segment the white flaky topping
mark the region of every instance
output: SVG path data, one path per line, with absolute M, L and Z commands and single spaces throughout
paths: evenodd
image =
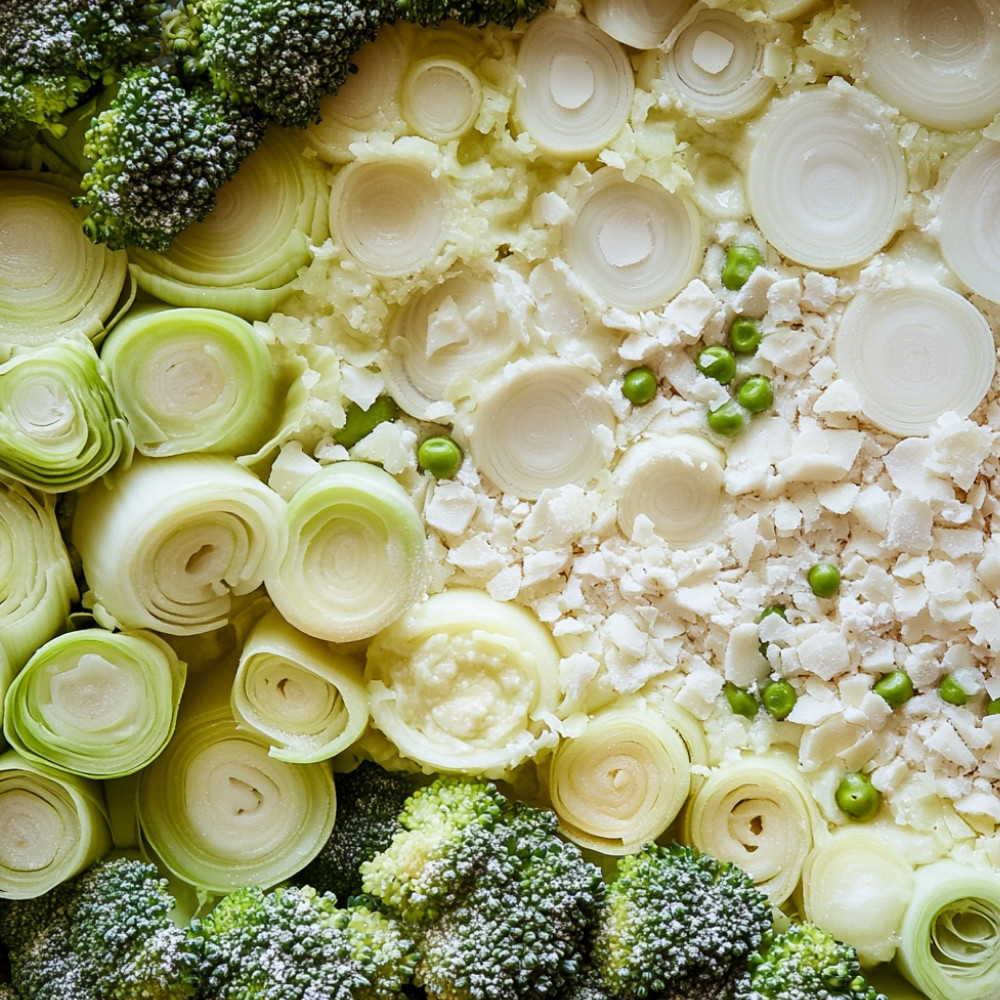
M 659 46 L 667 37 L 670 31 L 691 4 L 691 0 L 584 0 L 584 12 L 588 19 L 617 41 L 638 49 L 650 49 Z

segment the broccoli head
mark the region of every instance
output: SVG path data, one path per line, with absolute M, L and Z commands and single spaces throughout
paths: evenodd
M 469 27 L 483 27 L 491 23 L 512 29 L 522 19 L 528 19 L 549 5 L 549 0 L 384 0 L 387 21 L 396 18 L 413 22 L 423 26 L 437 26 L 445 20 L 450 19 Z
M 832 934 L 808 922 L 792 924 L 787 930 L 770 936 L 766 944 L 751 960 L 751 1000 L 812 1000 L 818 996 L 828 1000 L 888 1000 L 866 982 L 854 948 L 835 939 Z
M 81 874 L 34 899 L 5 901 L 0 910 L 0 939 L 9 950 L 12 983 L 17 995 L 34 1000 L 109 1000 L 188 1000 L 196 995 L 200 985 L 197 948 L 170 916 L 176 902 L 154 866 L 130 857 L 100 861 Z
M 748 962 L 773 925 L 770 903 L 741 869 L 681 845 L 650 845 L 619 860 L 617 877 L 611 882 L 592 937 L 591 963 L 604 987 L 619 1000 L 686 1000 L 694 997 L 723 1000 L 745 996 L 748 984 Z

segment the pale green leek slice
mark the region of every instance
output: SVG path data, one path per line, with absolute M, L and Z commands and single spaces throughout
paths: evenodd
M 220 310 L 202 308 L 144 309 L 132 312 L 116 326 L 102 346 L 101 356 L 111 385 L 133 433 L 137 450 L 144 455 L 156 456 L 195 452 L 242 456 L 255 452 L 273 431 L 276 420 L 277 376 L 266 343 L 247 320 Z
M 411 62 L 402 85 L 402 109 L 407 120 L 416 133 L 435 142 L 444 143 L 461 136 L 472 126 L 478 114 L 482 97 L 482 87 L 477 76 L 464 60 L 442 55 L 428 57 Z
M 219 190 L 215 208 L 206 219 L 187 228 L 163 254 L 132 247 L 129 251 L 130 266 L 140 287 L 167 304 L 221 309 L 250 320 L 266 319 L 289 294 L 298 273 L 312 261 L 311 247 L 321 245 L 328 235 L 326 215 L 328 186 L 320 163 L 305 152 L 305 138 L 296 131 L 271 127 L 260 146 L 245 160 L 236 176 Z
M 133 451 L 133 436 L 106 381 L 100 360 L 91 344 L 68 339 L 15 355 L 0 367 L 0 473 L 44 492 L 63 493 L 86 486 L 113 468 L 120 461 L 127 464 Z
M 757 886 L 776 906 L 788 899 L 798 885 L 801 872 L 821 820 L 808 783 L 793 761 L 775 753 L 752 756 L 718 765 L 695 789 L 687 805 L 684 818 L 684 840 L 710 856 L 734 863 L 746 871 Z
M 400 616 L 424 593 L 428 572 L 423 522 L 408 493 L 381 467 L 358 461 L 345 461 L 326 466 L 307 479 L 288 503 L 286 520 L 288 543 L 283 559 L 264 577 L 268 593 L 282 616 L 299 630 L 326 641 L 347 642 L 370 637 Z
M 285 550 L 284 500 L 231 457 L 207 455 L 184 455 L 153 459 L 138 457 L 128 470 L 120 471 L 80 493 L 72 526 L 72 540 L 79 553 L 94 609 L 101 624 L 181 635 L 211 631 L 227 623 L 232 596 L 244 595 L 258 588 Z
M 74 182 L 58 174 L 5 171 L 0 174 L 0 343 L 5 358 L 11 347 L 37 347 L 67 338 L 83 341 L 98 341 L 127 289 L 127 257 L 124 251 L 114 251 L 90 241 L 82 230 L 83 211 L 72 206 L 71 198 L 80 191 Z
M 948 860 L 919 867 L 915 873 L 913 894 L 903 918 L 897 963 L 904 976 L 931 1000 L 995 1000 L 1000 994 L 1000 875 L 994 870 Z
M 559 651 L 549 630 L 525 607 L 493 600 L 483 591 L 455 587 L 427 598 L 374 638 L 368 648 L 365 674 L 373 722 L 404 756 L 428 771 L 499 777 L 555 742 L 553 713 L 558 701 Z
M 163 748 L 172 734 L 187 669 L 164 640 L 150 632 L 111 632 L 97 627 L 64 633 L 39 647 L 8 689 L 4 714 L 4 734 L 9 744 L 25 756 L 86 778 L 118 778 L 146 766 Z
M 295 629 L 273 610 L 257 622 L 244 643 L 232 691 L 232 710 L 239 724 L 269 741 L 271 756 L 301 764 L 330 758 L 349 748 L 365 731 L 369 715 L 362 663 Z
M 552 758 L 549 769 L 549 792 L 563 832 L 576 843 L 609 855 L 627 854 L 662 835 L 678 815 L 691 788 L 690 758 L 685 740 L 668 721 L 649 708 L 637 703 L 605 709 L 590 717 L 583 732 L 563 739 Z
M 0 898 L 20 899 L 37 897 L 78 873 L 104 855 L 112 847 L 100 783 L 65 773 L 27 759 L 12 749 L 0 754 Z

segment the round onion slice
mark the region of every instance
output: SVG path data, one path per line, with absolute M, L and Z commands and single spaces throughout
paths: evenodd
M 482 88 L 476 75 L 460 60 L 443 57 L 431 57 L 417 62 L 411 66 L 403 82 L 402 104 L 405 118 L 418 134 L 437 142 L 447 141 L 461 136 L 475 122 L 482 96 Z
M 479 470 L 499 489 L 525 499 L 537 499 L 545 489 L 571 484 L 585 485 L 607 465 L 602 438 L 609 435 L 614 414 L 603 396 L 602 386 L 592 375 L 570 363 L 553 359 L 509 368 L 485 396 L 474 414 L 470 435 L 470 448 Z
M 565 236 L 566 256 L 572 268 L 598 296 L 614 306 L 637 311 L 662 306 L 685 285 L 695 272 L 702 250 L 700 225 L 696 211 L 688 202 L 647 176 L 629 182 L 614 168 L 604 168 L 597 173 Z
M 614 39 L 626 45 L 640 49 L 653 49 L 660 45 L 691 4 L 691 0 L 585 0 L 583 8 L 588 19 Z
M 747 191 L 753 216 L 765 237 L 781 254 L 800 264 L 820 269 L 834 269 L 862 262 L 884 246 L 900 225 L 907 188 L 905 164 L 892 126 L 883 119 L 876 104 L 851 87 L 816 86 L 775 103 L 756 127 L 747 178 Z
M 908 0 L 902 3 L 888 3 L 883 0 L 861 0 L 855 5 L 862 18 L 859 35 L 862 64 L 867 84 L 881 97 L 918 122 L 947 131 L 985 126 L 1000 110 L 1000 76 L 996 68 L 1000 59 L 1000 37 L 995 30 L 1000 14 L 1000 6 L 993 0 Z
M 836 332 L 835 353 L 840 376 L 852 383 L 861 398 L 863 414 L 878 427 L 900 436 L 925 433 L 939 416 L 949 411 L 965 418 L 981 402 L 992 380 L 996 364 L 996 354 L 991 330 L 984 316 L 964 297 L 946 288 L 927 285 L 909 285 L 859 293 L 847 307 Z
M 634 91 L 634 74 L 626 52 L 616 40 L 581 17 L 567 16 L 553 12 L 534 19 L 522 38 L 517 61 L 518 85 L 515 101 L 516 117 L 541 150 L 554 156 L 583 157 L 595 154 L 609 143 L 627 121 Z

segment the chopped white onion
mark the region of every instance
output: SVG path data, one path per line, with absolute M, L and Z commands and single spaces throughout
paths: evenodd
M 626 45 L 639 49 L 651 49 L 660 45 L 673 27 L 691 5 L 691 0 L 585 0 L 583 7 L 586 17 L 594 24 L 613 38 Z

